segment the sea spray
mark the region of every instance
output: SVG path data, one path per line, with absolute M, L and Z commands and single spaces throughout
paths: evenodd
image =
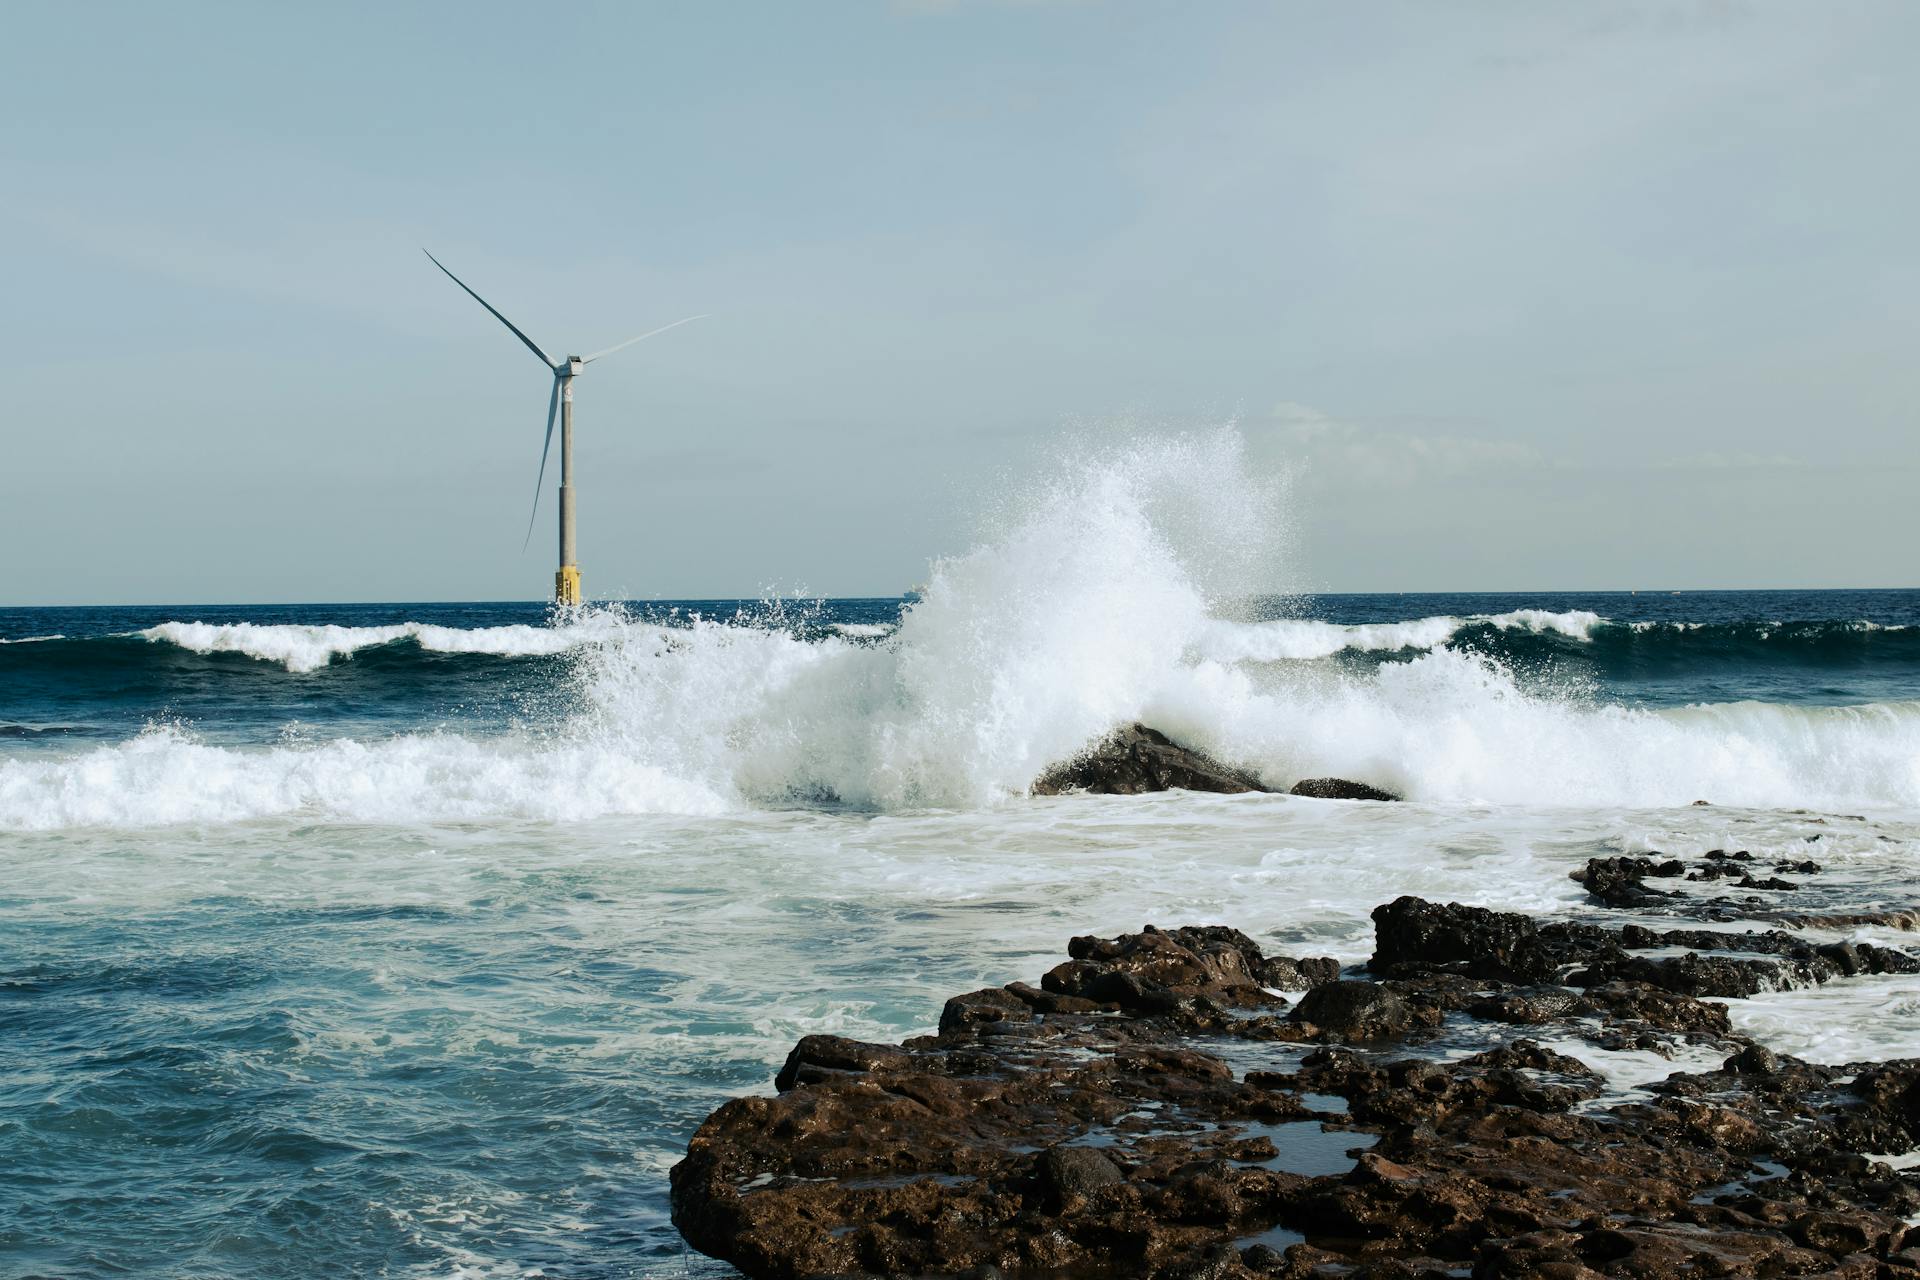
M 1912 806 L 1920 803 L 1920 703 L 1806 707 L 1745 702 L 1657 710 L 1618 704 L 1486 650 L 1515 638 L 1592 648 L 1612 643 L 1687 643 L 1699 630 L 1635 631 L 1587 610 L 1518 609 L 1339 627 L 1316 619 L 1248 619 L 1242 600 L 1285 583 L 1291 567 L 1274 559 L 1280 493 L 1247 466 L 1234 433 L 1225 431 L 1076 453 L 1022 487 L 974 549 L 933 563 L 924 592 L 893 624 L 866 622 L 854 633 L 779 611 L 724 619 L 593 609 L 559 627 L 317 626 L 165 623 L 122 645 L 249 656 L 323 682 L 347 655 L 411 645 L 434 654 L 534 655 L 566 664 L 571 676 L 552 722 L 241 747 L 215 745 L 178 726 L 83 752 L 0 760 L 0 829 L 211 824 L 284 816 L 347 821 L 561 821 L 617 814 L 743 812 L 821 803 L 883 811 L 1019 804 L 1033 776 L 1122 723 L 1140 719 L 1283 786 L 1304 775 L 1339 774 L 1386 786 L 1418 802 L 1554 805 Z M 1849 630 L 1847 643 L 1903 643 L 1910 632 L 1887 628 Z M 1358 650 L 1394 657 L 1358 670 L 1324 660 Z M 39 661 L 58 644 L 9 649 L 9 661 Z

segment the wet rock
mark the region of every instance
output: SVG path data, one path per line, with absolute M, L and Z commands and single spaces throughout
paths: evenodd
M 1003 988 L 989 988 L 948 999 L 943 1009 L 939 1023 L 940 1032 L 945 1034 L 965 1026 L 984 1023 L 997 1023 L 1011 1019 L 1025 1020 L 1033 1015 L 1035 1007 L 1016 992 Z
M 1124 1181 L 1124 1176 L 1111 1159 L 1092 1147 L 1054 1146 L 1043 1153 L 1038 1163 L 1038 1183 L 1056 1206 Z
M 1338 961 L 1329 957 L 1298 959 L 1286 957 L 1271 957 L 1264 960 L 1259 972 L 1262 985 L 1285 991 L 1305 991 L 1322 984 L 1336 981 L 1340 978 L 1341 967 Z
M 1920 1060 L 1823 1066 L 1781 1057 L 1730 1031 L 1726 1009 L 1686 990 L 1742 981 L 1758 967 L 1811 980 L 1920 965 L 1903 950 L 1811 943 L 1781 932 L 1609 930 L 1405 898 L 1376 910 L 1375 980 L 1314 982 L 1290 1016 L 1260 986 L 1284 962 L 1303 975 L 1312 962 L 1270 957 L 1248 935 L 1214 925 L 1077 939 L 1041 988 L 1016 983 L 951 999 L 938 1032 L 895 1047 L 810 1035 L 790 1053 L 775 1096 L 734 1098 L 706 1120 L 672 1174 L 674 1219 L 690 1243 L 755 1277 L 1076 1275 L 1166 1280 L 1284 1278 L 1780 1275 L 1920 1278 L 1906 1220 L 1920 1214 L 1920 1182 L 1865 1155 L 1920 1146 Z M 1575 1056 L 1578 1044 L 1656 1056 L 1713 1051 L 1718 1069 L 1673 1074 L 1624 1096 Z
M 1394 976 L 1438 970 L 1492 980 L 1529 984 L 1555 979 L 1563 965 L 1582 957 L 1575 951 L 1584 944 L 1589 950 L 1604 945 L 1606 934 L 1601 930 L 1575 925 L 1540 926 L 1525 916 L 1457 904 L 1437 904 L 1409 896 L 1374 909 L 1377 947 L 1368 967 L 1379 976 Z
M 1755 1044 L 1728 1058 L 1722 1068 L 1723 1072 L 1745 1075 L 1770 1075 L 1779 1071 L 1781 1063 L 1778 1056 L 1763 1046 Z
M 1473 1016 L 1486 1020 L 1525 1025 L 1541 1025 L 1565 1018 L 1593 1008 L 1592 1004 L 1576 993 L 1560 987 L 1531 987 L 1493 994 L 1476 1000 L 1467 1009 Z
M 1387 802 L 1398 802 L 1401 796 L 1367 784 L 1335 777 L 1303 779 L 1294 784 L 1288 793 L 1295 796 L 1324 799 Z
M 1368 981 L 1344 980 L 1320 985 L 1307 992 L 1293 1013 L 1294 1020 L 1310 1025 L 1327 1037 L 1351 1041 L 1375 1040 L 1400 1034 L 1414 1025 L 1414 1014 L 1406 1000 L 1385 986 Z
M 1222 926 L 1191 926 L 1169 932 L 1149 926 L 1140 932 L 1111 939 L 1076 937 L 1069 942 L 1070 960 L 1042 976 L 1044 992 L 1112 1005 L 1131 1012 L 1176 1017 L 1191 1023 L 1211 1022 L 1213 1006 L 1279 1008 L 1285 1003 L 1265 990 L 1264 975 L 1270 963 L 1250 937 Z
M 830 1035 L 810 1035 L 802 1039 L 790 1053 L 775 1080 L 775 1087 L 784 1093 L 801 1083 L 820 1080 L 831 1074 L 853 1074 L 866 1073 L 884 1065 L 897 1064 L 906 1060 L 907 1055 L 898 1048 L 867 1043 Z
M 1175 744 L 1161 732 L 1137 723 L 1119 730 L 1077 758 L 1048 768 L 1030 787 L 1034 795 L 1055 795 L 1073 791 L 1130 795 L 1174 789 L 1226 793 L 1270 790 L 1252 774 L 1214 761 L 1202 754 Z
M 1620 907 L 1639 907 L 1674 894 L 1648 888 L 1643 881 L 1650 877 L 1679 877 L 1685 873 L 1685 865 L 1678 858 L 1657 862 L 1647 857 L 1610 857 L 1590 859 L 1582 870 L 1573 873 L 1572 878 L 1585 885 L 1590 895 L 1609 906 Z

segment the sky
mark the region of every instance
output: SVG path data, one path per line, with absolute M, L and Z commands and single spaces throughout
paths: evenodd
M 553 492 L 523 552 L 550 382 L 531 356 L 421 256 L 431 251 L 551 351 L 589 352 L 693 312 L 712 315 L 595 364 L 576 389 L 581 559 L 589 594 L 644 598 L 898 594 L 978 536 L 977 512 L 1073 438 L 1237 422 L 1258 465 L 1287 473 L 1296 546 L 1275 585 L 1333 591 L 1913 586 L 1920 535 L 1920 259 L 1917 254 L 1920 4 L 1473 1 L 1320 3 L 937 2 L 220 5 L 183 2 L 11 8 L 0 73 L 0 604 L 536 599 L 551 591 Z

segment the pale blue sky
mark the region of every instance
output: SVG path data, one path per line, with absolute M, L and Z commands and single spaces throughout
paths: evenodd
M 1910 585 L 1920 532 L 1920 275 L 1914 256 L 1920 7 L 1904 3 L 998 4 L 915 4 L 13 6 L 0 16 L 0 411 L 0 603 L 541 597 L 552 578 L 551 492 L 529 551 L 520 553 L 548 386 L 534 360 L 419 255 L 424 244 L 552 350 L 590 351 L 695 310 L 716 315 L 596 365 L 579 389 L 582 561 L 592 594 L 897 593 L 970 538 L 972 512 L 1067 431 L 1240 419 L 1261 459 L 1306 467 L 1296 488 L 1301 557 L 1277 577 L 1329 590 Z

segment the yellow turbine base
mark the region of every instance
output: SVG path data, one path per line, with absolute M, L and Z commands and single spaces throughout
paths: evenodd
M 579 606 L 582 602 L 581 574 L 577 566 L 563 566 L 557 571 L 555 581 L 555 603 L 564 606 Z

